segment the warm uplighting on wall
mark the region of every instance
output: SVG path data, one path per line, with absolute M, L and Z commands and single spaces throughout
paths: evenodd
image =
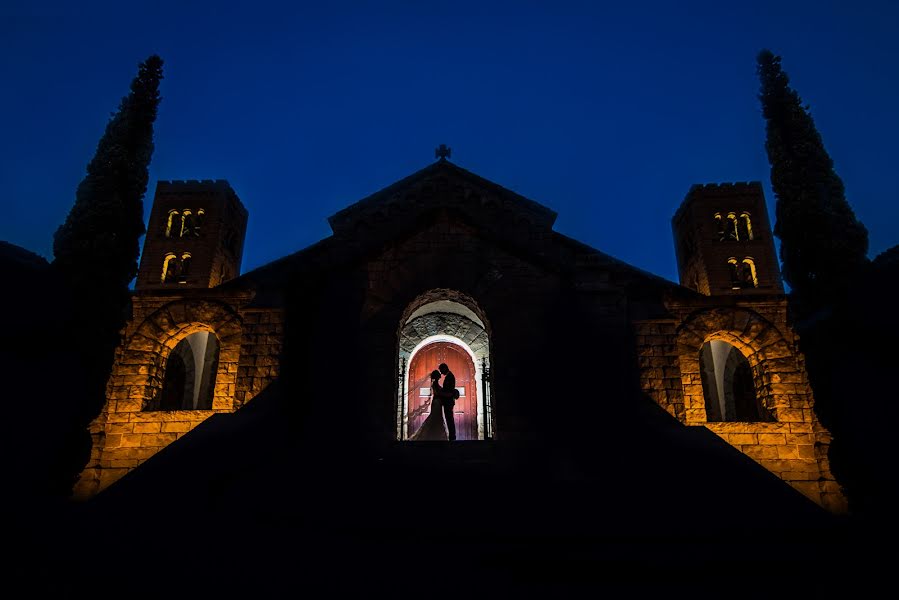
M 714 218 L 719 241 L 731 240 L 740 241 L 749 241 L 754 239 L 752 230 L 751 217 L 749 213 L 745 211 L 739 214 L 739 218 L 735 212 L 728 212 L 725 219 L 720 212 L 714 213 Z
M 176 255 L 172 253 L 168 253 L 165 257 L 162 269 L 161 278 L 161 283 L 165 283 L 169 281 L 174 274 L 175 266 L 176 265 L 172 262 L 176 259 Z
M 745 257 L 742 262 L 743 268 L 743 281 L 748 285 L 750 281 L 753 288 L 758 287 L 758 281 L 755 263 L 753 259 L 749 257 Z
M 180 233 L 180 237 L 184 237 L 186 233 L 188 233 L 191 227 L 192 217 L 192 212 L 185 209 L 182 214 L 182 221 Z
M 746 241 L 753 240 L 753 234 L 751 220 L 749 212 L 743 212 L 740 216 L 740 221 L 742 228 L 743 239 Z
M 165 237 L 172 237 L 172 229 L 173 225 L 178 219 L 180 215 L 177 210 L 169 210 L 165 233 Z

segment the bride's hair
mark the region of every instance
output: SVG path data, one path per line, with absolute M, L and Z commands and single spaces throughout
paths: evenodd
M 438 379 L 442 376 L 439 370 L 433 370 L 430 376 L 432 380 Z

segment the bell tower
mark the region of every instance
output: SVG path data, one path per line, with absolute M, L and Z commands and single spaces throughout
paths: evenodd
M 239 275 L 248 213 L 226 180 L 204 180 L 200 181 L 159 181 L 157 185 L 135 289 L 146 290 L 190 288 L 211 288 Z
M 680 283 L 705 295 L 783 294 L 783 288 L 762 188 L 759 182 L 693 185 L 672 220 Z

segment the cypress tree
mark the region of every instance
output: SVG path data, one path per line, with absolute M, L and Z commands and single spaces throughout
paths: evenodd
M 140 238 L 145 231 L 143 220 L 143 199 L 148 183 L 148 168 L 153 150 L 153 125 L 156 120 L 163 61 L 153 54 L 139 65 L 138 74 L 132 81 L 129 94 L 122 99 L 118 110 L 109 120 L 84 177 L 77 188 L 75 202 L 64 223 L 55 231 L 53 273 L 61 285 L 60 310 L 68 310 L 68 330 L 55 338 L 59 349 L 59 367 L 70 382 L 71 393 L 62 409 L 68 419 L 69 437 L 78 440 L 79 449 L 62 450 L 66 483 L 62 485 L 70 489 L 74 478 L 86 462 L 90 447 L 85 428 L 102 408 L 105 398 L 105 387 L 121 334 L 130 312 L 130 283 L 137 274 Z
M 781 58 L 764 49 L 758 56 L 760 98 L 767 125 L 766 148 L 771 166 L 771 180 L 776 198 L 776 221 L 774 232 L 780 239 L 783 277 L 791 287 L 789 305 L 814 394 L 816 415 L 834 436 L 828 452 L 832 471 L 843 487 L 853 513 L 885 523 L 884 515 L 890 515 L 899 496 L 895 483 L 881 474 L 891 468 L 888 425 L 897 415 L 890 382 L 882 376 L 896 361 L 896 351 L 875 351 L 889 335 L 893 309 L 886 298 L 891 298 L 888 257 L 871 263 L 867 257 L 868 244 L 867 229 L 856 218 L 845 197 L 844 188 L 809 113 L 781 67 Z
M 767 124 L 766 148 L 771 168 L 771 180 L 776 199 L 776 221 L 774 233 L 781 241 L 782 275 L 791 288 L 790 307 L 800 331 L 812 321 L 825 315 L 840 301 L 867 263 L 868 238 L 866 228 L 856 218 L 845 197 L 843 183 L 834 170 L 832 160 L 825 149 L 807 106 L 803 106 L 798 93 L 790 87 L 788 77 L 781 67 L 781 58 L 764 49 L 758 56 L 758 70 L 761 86 L 759 97 Z
M 87 169 L 87 174 L 77 188 L 75 204 L 54 236 L 54 265 L 76 291 L 99 295 L 113 290 L 119 298 L 128 294 L 128 286 L 137 274 L 140 236 L 145 232 L 143 221 L 143 198 L 148 182 L 148 168 L 153 150 L 153 127 L 159 102 L 159 84 L 162 77 L 162 60 L 155 54 L 139 65 L 139 72 L 132 82 L 130 94 L 123 98 L 118 111 L 110 120 Z

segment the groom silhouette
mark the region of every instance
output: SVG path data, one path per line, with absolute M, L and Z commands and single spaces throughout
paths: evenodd
M 454 374 L 449 369 L 445 363 L 441 363 L 438 368 L 440 372 L 444 377 L 441 387 L 441 397 L 444 415 L 446 422 L 448 434 L 448 439 L 452 441 L 456 439 L 456 432 L 453 412 L 456 396 L 456 383 Z

